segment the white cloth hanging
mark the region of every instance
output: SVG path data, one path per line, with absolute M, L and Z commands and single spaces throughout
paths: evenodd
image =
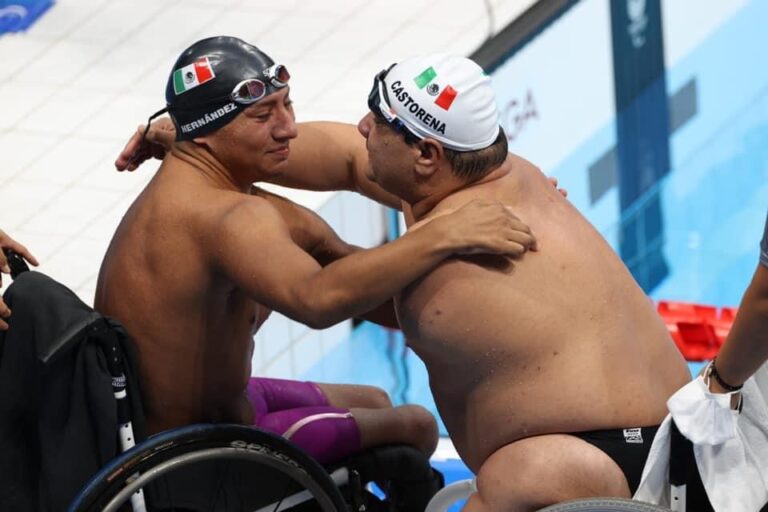
M 648 457 L 640 484 L 633 499 L 670 507 L 669 465 L 670 425 L 672 417 L 681 433 L 692 441 L 696 463 L 709 499 L 716 512 L 758 512 L 768 501 L 768 363 L 742 387 L 742 412 L 731 409 L 731 395 L 711 393 L 703 377 L 698 377 L 675 393 L 667 402 L 670 412 L 658 430 Z

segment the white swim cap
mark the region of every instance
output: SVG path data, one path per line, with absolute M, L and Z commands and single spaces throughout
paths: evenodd
M 445 54 L 433 54 L 408 59 L 393 66 L 383 79 L 385 98 L 391 110 L 409 130 L 421 138 L 428 137 L 436 139 L 449 149 L 460 151 L 478 150 L 490 146 L 499 135 L 499 116 L 490 79 L 478 65 L 468 58 Z

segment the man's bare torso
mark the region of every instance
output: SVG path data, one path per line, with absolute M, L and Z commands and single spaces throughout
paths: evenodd
M 222 215 L 240 200 L 264 200 L 215 187 L 189 167 L 167 158 L 161 169 L 125 215 L 111 243 L 101 268 L 95 302 L 97 310 L 122 322 L 133 338 L 139 354 L 145 408 L 150 433 L 194 422 L 221 421 L 250 423 L 251 410 L 243 392 L 251 373 L 253 335 L 271 311 L 253 301 L 216 270 L 216 248 L 205 240 Z
M 516 440 L 535 435 L 659 424 L 666 413 L 665 400 L 688 380 L 687 368 L 647 296 L 641 291 L 617 256 L 588 222 L 552 186 L 538 169 L 512 154 L 505 164 L 511 170 L 507 176 L 459 191 L 441 202 L 431 215 L 457 207 L 474 198 L 496 199 L 506 204 L 533 229 L 540 249 L 515 262 L 490 258 L 473 263 L 452 258 L 405 290 L 397 304 L 399 320 L 410 345 L 426 363 L 436 403 L 460 455 L 474 471 L 497 449 Z

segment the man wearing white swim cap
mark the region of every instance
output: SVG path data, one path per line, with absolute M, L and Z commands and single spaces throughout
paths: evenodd
M 654 308 L 613 250 L 575 208 L 556 192 L 537 166 L 508 152 L 489 78 L 469 59 L 438 54 L 408 59 L 376 75 L 369 97 L 370 112 L 358 125 L 367 142 L 370 179 L 401 198 L 408 223 L 416 227 L 477 199 L 497 199 L 513 209 L 536 232 L 540 249 L 517 261 L 493 257 L 450 259 L 404 290 L 396 301 L 399 321 L 409 343 L 426 364 L 437 405 L 460 456 L 477 475 L 478 492 L 466 503 L 465 512 L 533 510 L 568 499 L 597 496 L 630 497 L 637 487 L 655 431 L 667 413 L 665 401 L 690 378 L 686 365 Z
M 533 164 L 508 152 L 489 79 L 475 63 L 462 57 L 437 54 L 409 59 L 377 73 L 367 101 L 371 111 L 357 125 L 366 145 L 345 125 L 330 123 L 302 123 L 284 174 L 273 181 L 284 185 L 321 190 L 356 190 L 382 203 L 402 207 L 411 233 L 423 230 L 424 223 L 448 214 L 476 199 L 497 200 L 512 208 L 536 233 L 540 248 L 515 261 L 499 256 L 450 258 L 406 288 L 396 300 L 400 324 L 411 346 L 426 363 L 435 400 L 459 454 L 478 477 L 479 492 L 468 501 L 465 511 L 530 511 L 571 498 L 599 496 L 630 497 L 637 486 L 657 426 L 666 415 L 666 399 L 690 379 L 687 367 L 652 305 L 613 250 L 577 210 L 572 207 Z M 135 168 L 128 158 L 136 148 L 135 140 L 119 158 L 118 168 Z M 149 141 L 168 143 L 163 130 L 154 131 Z M 151 146 L 147 146 L 139 160 L 150 155 Z

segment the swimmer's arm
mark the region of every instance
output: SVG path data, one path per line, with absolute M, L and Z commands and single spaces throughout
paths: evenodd
M 283 219 L 290 219 L 294 228 L 290 228 L 292 239 L 304 248 L 321 266 L 325 266 L 337 260 L 363 250 L 363 248 L 344 242 L 327 222 L 316 213 L 287 199 L 254 186 L 251 193 L 267 200 L 277 209 Z M 393 301 L 389 300 L 382 305 L 367 313 L 358 317 L 386 327 L 399 329 Z
M 357 192 L 384 205 L 400 209 L 400 200 L 383 189 L 366 177 L 366 172 L 368 159 L 365 140 L 354 125 L 330 122 L 298 123 L 298 137 L 291 142 L 290 155 L 284 171 L 281 175 L 271 181 L 276 184 L 288 187 L 322 191 L 341 190 L 348 190 Z
M 368 321 L 387 328 L 400 330 L 401 329 L 395 310 L 394 300 L 391 299 L 378 307 L 364 314 L 357 317 L 358 318 Z
M 366 249 L 349 244 L 340 239 L 336 233 L 328 226 L 330 232 L 329 236 L 322 239 L 318 239 L 317 244 L 312 247 L 309 252 L 318 263 L 322 266 L 326 266 L 335 261 Z M 393 300 L 389 299 L 384 303 L 370 311 L 356 316 L 358 318 L 372 322 L 382 326 L 394 329 L 400 329 L 396 314 Z
M 336 233 L 325 223 L 328 231 L 327 236 L 318 237 L 317 242 L 309 251 L 315 260 L 322 266 L 326 266 L 331 263 L 342 258 L 364 250 L 363 248 L 347 243 L 340 239 Z M 384 303 L 370 311 L 356 316 L 358 318 L 372 322 L 382 326 L 394 329 L 400 329 L 396 314 L 393 300 L 389 299 Z
M 740 386 L 759 369 L 768 359 L 768 268 L 760 263 L 743 297 L 731 330 L 717 357 L 716 365 L 718 373 L 725 382 L 734 386 Z M 726 390 L 717 384 L 714 378 L 710 380 L 712 391 L 724 392 Z
M 271 182 L 287 187 L 323 191 L 348 190 L 357 192 L 382 204 L 400 209 L 399 199 L 385 191 L 366 177 L 367 159 L 365 140 L 354 125 L 330 122 L 297 123 L 298 137 L 290 143 L 290 155 L 283 174 Z M 163 159 L 175 141 L 175 127 L 169 118 L 164 117 L 154 121 L 144 136 L 145 125 L 139 126 L 116 159 L 115 164 L 118 171 L 137 169 L 146 160 L 152 158 Z
M 398 244 L 367 251 L 360 251 L 335 261 L 324 267 L 292 241 L 288 228 L 274 208 L 240 206 L 221 223 L 219 233 L 209 246 L 219 249 L 212 255 L 224 274 L 258 302 L 293 319 L 315 328 L 325 328 L 352 317 L 361 315 L 385 302 L 409 282 L 441 260 L 448 251 L 435 243 L 437 237 L 403 237 Z M 252 221 L 258 215 L 259 222 Z
M 326 266 L 335 261 L 361 251 L 366 250 L 361 247 L 349 244 L 340 239 L 336 233 L 328 226 L 329 236 L 317 240 L 317 243 L 308 251 L 321 266 Z M 373 309 L 365 313 L 357 315 L 356 317 L 389 328 L 396 329 L 400 329 L 396 314 L 393 300 L 389 299 L 384 303 Z
M 309 254 L 294 243 L 287 226 L 276 209 L 264 201 L 243 201 L 212 225 L 201 245 L 212 249 L 209 256 L 222 273 L 257 301 L 289 317 L 315 328 L 324 328 L 372 310 L 391 298 L 409 283 L 433 268 L 448 256 L 461 251 L 478 252 L 520 253 L 522 247 L 516 240 L 518 232 L 511 229 L 506 209 L 496 203 L 475 203 L 464 210 L 431 222 L 414 233 L 407 233 L 393 242 L 374 249 L 359 251 L 323 267 Z M 527 236 L 525 243 L 530 244 L 533 237 Z
M 307 252 L 322 266 L 363 249 L 343 241 L 329 224 L 317 213 L 286 198 L 272 193 L 254 185 L 251 190 L 251 194 L 266 200 L 276 209 L 283 219 L 290 219 L 289 226 L 289 231 L 293 241 Z

